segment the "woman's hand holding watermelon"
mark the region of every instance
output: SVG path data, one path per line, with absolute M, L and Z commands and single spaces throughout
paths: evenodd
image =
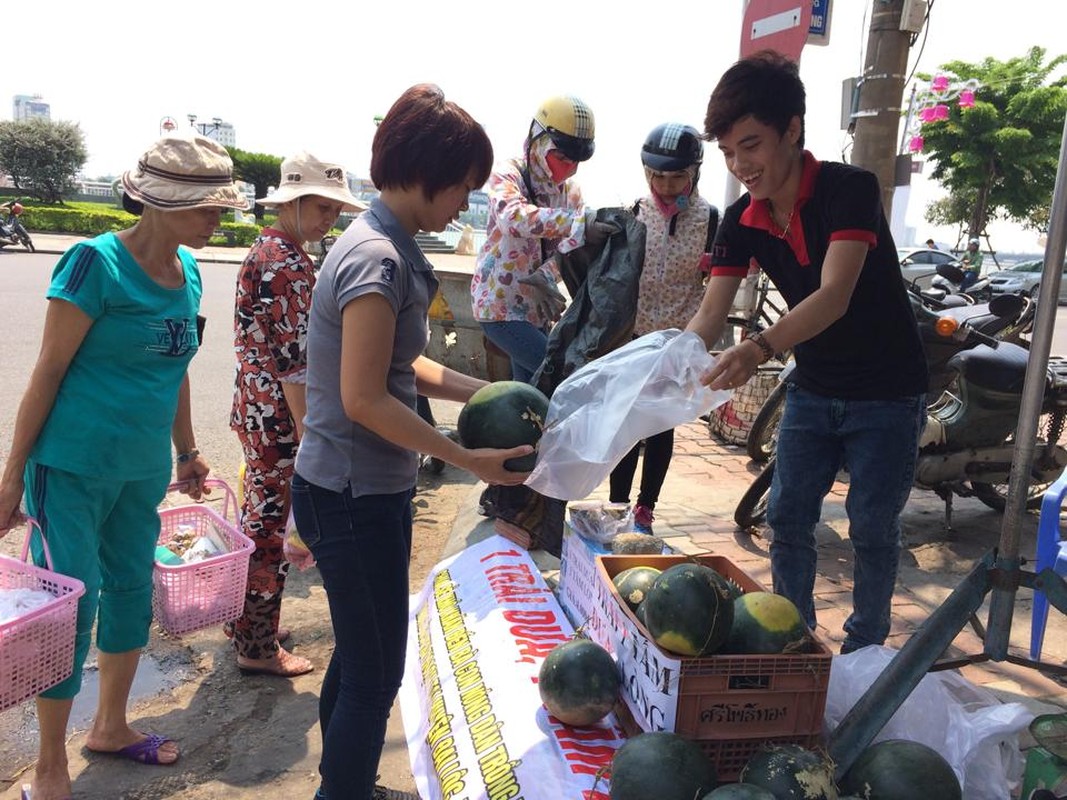
M 457 464 L 471 472 L 488 484 L 515 485 L 522 484 L 529 475 L 529 471 L 514 471 L 507 468 L 506 463 L 510 460 L 533 454 L 536 449 L 530 445 L 521 445 L 516 447 L 507 449 L 479 448 L 465 450 L 465 463 Z

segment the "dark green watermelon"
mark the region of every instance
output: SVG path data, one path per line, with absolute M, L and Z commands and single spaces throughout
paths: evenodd
M 709 567 L 696 563 L 683 563 L 665 569 L 650 588 L 644 602 L 645 624 L 656 643 L 668 651 L 683 655 L 694 656 L 711 654 L 718 650 L 729 635 L 733 617 L 733 603 L 725 579 Z
M 810 651 L 811 639 L 810 634 L 796 606 L 786 597 L 766 592 L 750 592 L 735 599 L 733 619 L 731 630 L 726 642 L 720 652 L 734 654 L 792 654 Z
M 548 398 L 535 387 L 519 381 L 497 381 L 482 387 L 474 393 L 460 411 L 457 421 L 457 431 L 462 445 L 467 449 L 488 448 L 506 449 L 528 444 L 536 446 L 541 437 L 549 404 Z M 504 463 L 509 470 L 527 472 L 532 470 L 536 462 L 536 451 L 526 456 L 511 459 Z
M 540 667 L 538 686 L 541 699 L 551 714 L 565 724 L 579 727 L 593 725 L 607 715 L 615 705 L 621 685 L 621 676 L 615 661 L 603 647 L 587 639 L 575 638 L 554 646 Z
M 611 768 L 610 800 L 694 800 L 716 786 L 717 780 L 716 769 L 697 744 L 670 732 L 640 733 L 627 741 L 614 755 Z
M 646 611 L 646 605 L 643 601 L 634 611 L 635 615 L 641 623 L 643 625 L 647 628 Z
M 953 769 L 940 753 L 924 744 L 906 740 L 896 739 L 879 742 L 867 748 L 848 771 L 841 782 L 841 791 L 873 800 L 915 800 L 919 798 L 935 798 L 939 800 L 962 800 L 962 789 Z
M 776 800 L 774 795 L 765 789 L 751 784 L 735 783 L 722 786 L 705 795 L 701 800 Z
M 622 598 L 631 610 L 636 612 L 637 607 L 642 603 L 649 589 L 655 580 L 662 573 L 658 568 L 647 566 L 638 566 L 622 571 L 613 578 L 613 583 Z
M 767 789 L 778 800 L 837 800 L 838 796 L 834 781 L 834 767 L 829 759 L 797 745 L 790 744 L 772 745 L 760 749 L 752 756 L 739 775 L 739 781 Z M 920 800 L 917 796 L 911 800 Z

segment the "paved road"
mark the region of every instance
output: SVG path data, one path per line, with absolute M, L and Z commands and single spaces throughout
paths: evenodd
M 193 410 L 199 448 L 206 456 L 219 476 L 231 482 L 235 480 L 240 454 L 236 439 L 227 426 L 232 395 L 234 360 L 232 345 L 232 319 L 236 264 L 208 263 L 203 265 L 204 296 L 201 311 L 208 319 L 205 345 L 192 363 Z M 50 254 L 27 254 L 0 251 L 0 275 L 4 309 L 0 317 L 0 359 L 3 365 L 3 378 L 0 382 L 0 453 L 6 454 L 10 446 L 16 410 L 27 383 L 38 353 L 47 301 L 43 297 L 57 256 Z

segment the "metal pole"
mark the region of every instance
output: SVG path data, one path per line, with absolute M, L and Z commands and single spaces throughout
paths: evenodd
M 996 566 L 1005 574 L 1016 575 L 1019 567 L 1019 550 L 1021 521 L 1024 515 L 1032 461 L 1036 447 L 1037 426 L 1043 403 L 1048 363 L 1067 241 L 1067 119 L 1065 119 L 1057 176 L 1054 190 L 1037 311 L 1029 354 L 1013 457 Z M 1017 584 L 1017 580 L 994 582 L 991 598 L 984 652 L 995 660 L 1003 660 L 1007 653 L 1010 636 Z
M 835 765 L 836 777 L 840 779 L 908 697 L 934 663 L 952 642 L 971 616 L 981 607 L 988 585 L 988 574 L 993 561 L 992 554 L 987 554 L 961 582 L 951 594 L 924 622 L 846 715 L 831 735 L 827 749 Z

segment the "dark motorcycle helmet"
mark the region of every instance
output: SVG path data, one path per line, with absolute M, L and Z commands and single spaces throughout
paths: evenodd
M 656 126 L 648 135 L 642 147 L 641 159 L 644 166 L 658 172 L 672 172 L 685 170 L 691 166 L 701 164 L 703 156 L 703 145 L 698 131 L 693 127 L 676 123 L 667 123 Z

